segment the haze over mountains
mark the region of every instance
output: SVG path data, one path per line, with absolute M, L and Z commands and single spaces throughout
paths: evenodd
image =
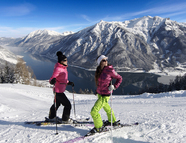
M 32 32 L 26 36 L 21 39 L 15 40 L 9 39 L 11 45 L 23 48 L 27 52 L 34 54 L 41 55 L 51 59 L 56 59 L 56 52 L 60 50 L 67 56 L 70 65 L 79 66 L 88 69 L 93 69 L 97 66 L 95 60 L 99 54 L 103 54 L 109 57 L 109 61 L 117 70 L 128 71 L 162 72 L 167 73 L 167 74 L 174 71 L 179 72 L 186 72 L 186 24 L 173 21 L 168 18 L 154 17 L 148 16 L 144 16 L 144 17 L 122 22 L 110 22 L 102 21 L 92 26 L 86 28 L 80 31 L 75 33 L 71 32 L 64 34 L 58 33 L 53 31 L 45 30 L 40 30 Z M 0 38 L 0 45 L 5 43 L 2 38 Z M 7 38 L 6 43 L 7 45 Z

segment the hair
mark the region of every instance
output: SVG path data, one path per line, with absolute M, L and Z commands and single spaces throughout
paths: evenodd
M 98 65 L 96 69 L 95 76 L 95 82 L 97 87 L 98 83 L 98 78 L 99 78 L 101 74 L 103 69 L 101 69 L 101 65 Z M 99 55 L 96 59 L 96 62 L 97 60 L 100 56 Z M 110 65 L 109 63 L 108 66 Z
M 95 75 L 95 79 L 96 87 L 98 84 L 98 78 L 100 77 L 102 70 L 100 64 L 96 69 Z
M 95 75 L 95 79 L 96 87 L 98 84 L 98 79 L 101 73 L 102 72 L 101 67 L 99 64 L 96 69 Z M 96 58 L 96 62 L 97 60 L 101 55 L 100 55 Z

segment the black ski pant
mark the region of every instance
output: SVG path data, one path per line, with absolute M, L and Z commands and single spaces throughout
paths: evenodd
M 51 106 L 49 114 L 49 118 L 51 119 L 55 117 L 56 117 L 56 113 L 61 103 L 64 107 L 63 110 L 62 119 L 63 121 L 67 121 L 69 119 L 70 115 L 71 108 L 71 104 L 70 102 L 64 93 L 56 93 L 56 111 L 55 108 L 55 101 L 54 99 L 54 104 Z

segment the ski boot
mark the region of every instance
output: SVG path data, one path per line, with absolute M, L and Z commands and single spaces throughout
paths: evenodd
M 61 123 L 64 124 L 73 124 L 74 122 L 74 120 L 70 119 L 66 120 L 68 121 L 63 121 L 62 119 Z
M 103 126 L 100 128 L 95 128 L 95 127 L 88 132 L 85 136 L 85 137 L 88 136 L 94 135 L 96 133 L 100 133 L 106 130 L 107 129 Z
M 103 125 L 106 126 L 111 126 L 111 122 L 110 122 L 107 120 L 103 122 Z M 112 126 L 119 126 L 120 124 L 120 120 L 117 121 L 113 123 L 112 122 Z
M 55 121 L 60 122 L 61 122 L 61 119 L 59 117 L 55 117 L 51 119 L 46 117 L 45 116 L 45 121 L 50 122 L 57 122 Z

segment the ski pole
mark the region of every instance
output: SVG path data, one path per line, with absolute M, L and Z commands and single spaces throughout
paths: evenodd
M 72 87 L 73 95 L 73 101 L 74 113 L 74 117 L 76 120 L 76 115 L 75 106 L 74 93 L 74 87 Z
M 55 104 L 54 102 L 55 105 L 55 109 L 56 117 L 55 121 L 56 119 L 56 134 L 54 135 L 58 135 L 57 122 L 57 108 L 56 110 L 57 107 L 56 102 L 56 98 L 55 85 L 53 87 L 54 99 Z
M 111 91 L 111 97 L 110 101 L 111 107 L 111 139 L 112 143 L 113 143 L 113 139 L 112 130 L 113 123 L 112 122 L 113 118 L 112 120 L 112 89 Z M 111 81 L 111 86 L 112 84 L 112 79 Z

